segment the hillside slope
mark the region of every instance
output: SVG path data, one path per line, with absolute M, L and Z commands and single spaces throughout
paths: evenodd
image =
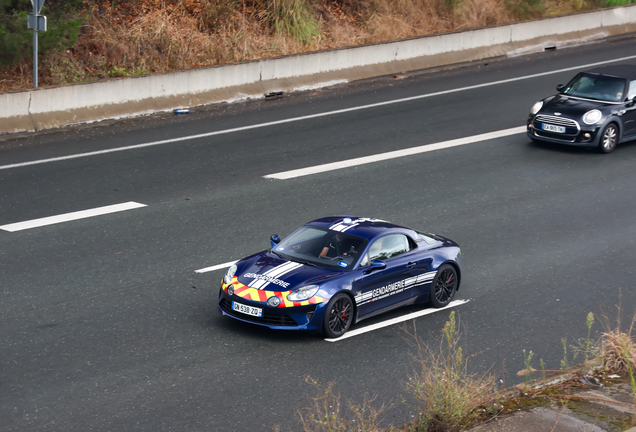
M 39 86 L 48 86 L 193 68 L 333 48 L 502 24 L 527 19 L 596 9 L 607 4 L 607 0 L 163 0 L 110 0 L 75 0 L 71 9 L 68 3 L 52 2 L 41 11 L 49 17 L 49 31 L 40 34 L 42 48 L 39 59 Z M 24 0 L 0 0 L 0 5 L 7 13 L 0 21 L 0 33 L 5 30 L 5 52 L 16 48 L 15 55 L 1 57 L 0 92 L 32 88 L 32 33 L 23 25 L 31 4 Z M 3 20 L 13 25 L 6 28 Z

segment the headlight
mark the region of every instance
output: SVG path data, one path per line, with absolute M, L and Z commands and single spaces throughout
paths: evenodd
M 583 116 L 583 120 L 585 124 L 591 125 L 597 123 L 602 117 L 602 113 L 598 110 L 594 109 L 594 110 L 589 111 Z
M 542 107 L 544 102 L 540 101 L 538 102 L 537 102 L 532 106 L 531 111 L 530 111 L 532 115 L 535 115 Z
M 224 282 L 227 284 L 231 282 L 234 276 L 237 269 L 236 265 L 232 265 L 227 272 L 224 277 Z
M 307 300 L 314 296 L 319 290 L 319 285 L 310 285 L 301 288 L 287 295 L 287 299 L 290 301 L 300 301 Z

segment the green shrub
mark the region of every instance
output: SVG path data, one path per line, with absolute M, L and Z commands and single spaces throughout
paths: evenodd
M 606 0 L 606 7 L 622 6 L 636 3 L 636 0 Z
M 34 10 L 29 0 L 0 0 L 0 65 L 17 65 L 21 60 L 33 58 L 33 31 L 27 28 L 27 15 Z M 47 31 L 38 34 L 38 52 L 45 55 L 54 52 L 70 48 L 76 41 L 80 29 L 82 17 L 78 7 L 81 3 L 80 0 L 70 0 L 66 2 L 51 2 L 50 8 L 46 2 L 40 14 L 47 16 Z
M 320 28 L 320 23 L 311 13 L 310 7 L 305 0 L 272 0 L 269 4 L 266 12 L 264 16 L 275 33 L 288 35 L 300 42 L 304 44 L 309 44 L 315 39 L 321 37 Z

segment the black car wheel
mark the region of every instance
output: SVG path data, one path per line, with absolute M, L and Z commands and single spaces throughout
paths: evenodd
M 323 328 L 326 335 L 331 338 L 336 338 L 341 336 L 350 328 L 353 318 L 353 304 L 351 299 L 348 295 L 340 293 L 333 297 L 330 301 L 325 311 Z
M 599 151 L 602 153 L 608 153 L 612 152 L 615 148 L 617 144 L 618 140 L 618 127 L 613 123 L 609 123 L 603 130 L 600 141 L 599 146 Z
M 430 302 L 434 307 L 439 308 L 447 306 L 453 299 L 458 286 L 458 279 L 456 269 L 450 265 L 444 265 L 439 268 L 432 285 L 430 295 Z

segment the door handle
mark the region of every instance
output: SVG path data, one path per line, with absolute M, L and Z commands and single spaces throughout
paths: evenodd
M 410 262 L 408 263 L 407 263 L 406 267 L 410 269 L 414 268 L 417 263 L 415 262 Z

